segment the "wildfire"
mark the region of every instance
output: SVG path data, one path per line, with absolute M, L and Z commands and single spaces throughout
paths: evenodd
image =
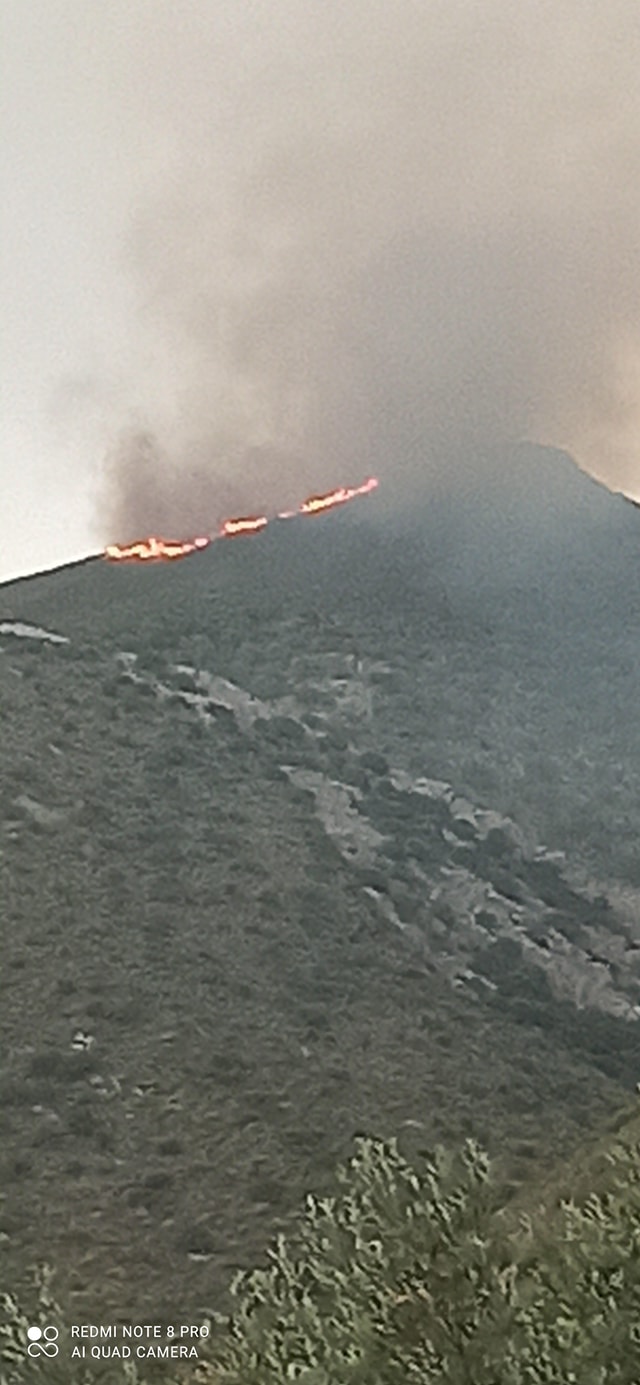
M 302 514 L 309 515 L 318 513 L 343 504 L 359 496 L 365 495 L 376 489 L 379 484 L 377 478 L 371 477 L 357 487 L 339 487 L 325 494 L 311 497 L 301 503 L 298 511 Z
M 106 557 L 112 560 L 126 561 L 173 560 L 179 559 L 207 547 L 211 540 L 207 537 L 201 537 L 182 542 L 162 539 L 151 535 L 148 539 L 139 541 L 127 546 L 109 545 L 105 550 Z
M 125 546 L 114 544 L 105 547 L 104 556 L 111 561 L 128 561 L 137 562 L 180 559 L 205 548 L 216 538 L 234 538 L 244 534 L 253 534 L 263 531 L 269 523 L 269 517 L 265 515 L 228 518 L 221 525 L 217 535 L 200 537 L 181 542 L 163 539 L 153 536 Z M 314 515 L 324 512 L 372 492 L 379 484 L 377 478 L 371 477 L 357 487 L 339 487 L 324 494 L 311 496 L 300 503 L 298 509 L 279 512 L 277 518 L 284 519 Z
M 265 528 L 268 522 L 267 516 L 257 516 L 255 517 L 245 517 L 225 520 L 222 525 L 219 532 L 219 537 L 234 537 L 241 534 L 258 532 Z

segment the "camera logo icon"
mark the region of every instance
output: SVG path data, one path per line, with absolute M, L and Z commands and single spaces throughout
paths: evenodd
M 42 1355 L 52 1358 L 57 1356 L 59 1349 L 57 1341 L 59 1334 L 58 1329 L 54 1326 L 47 1326 L 43 1329 L 37 1325 L 32 1325 L 27 1329 L 28 1347 L 28 1354 L 32 1357 L 37 1357 Z

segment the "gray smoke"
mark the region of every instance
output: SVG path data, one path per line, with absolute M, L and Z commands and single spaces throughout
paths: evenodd
M 523 436 L 568 449 L 579 463 L 614 487 L 640 492 L 640 82 L 640 18 L 635 0 L 518 0 L 349 0 L 266 0 L 259 7 L 203 0 L 138 2 L 125 37 L 130 119 L 149 123 L 155 155 L 141 171 L 126 237 L 124 265 L 134 287 L 131 310 L 137 336 L 126 415 L 115 421 L 99 509 L 104 537 L 126 539 L 149 531 L 208 532 L 225 514 L 277 508 L 316 490 L 376 475 L 403 500 L 418 485 L 466 485 L 477 458 Z

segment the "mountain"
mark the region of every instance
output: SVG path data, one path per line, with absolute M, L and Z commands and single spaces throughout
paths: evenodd
M 640 1072 L 639 735 L 637 715 L 640 522 L 635 509 L 584 476 L 565 455 L 527 446 L 498 459 L 475 486 L 417 496 L 404 510 L 388 491 L 335 513 L 271 525 L 257 538 L 220 542 L 181 563 L 149 566 L 87 562 L 0 588 L 0 692 L 3 714 L 0 888 L 4 905 L 3 1034 L 3 1256 L 12 1285 L 39 1259 L 54 1263 L 79 1318 L 192 1315 L 221 1304 L 233 1268 L 254 1262 L 309 1188 L 322 1189 L 357 1131 L 398 1134 L 408 1147 L 473 1135 L 497 1158 L 504 1181 L 515 1191 L 574 1152 L 634 1088 Z

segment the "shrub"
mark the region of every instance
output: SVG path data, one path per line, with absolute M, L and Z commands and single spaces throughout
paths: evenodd
M 238 1277 L 231 1288 L 236 1302 L 218 1364 L 226 1385 L 277 1385 L 292 1379 L 303 1385 L 429 1385 L 570 1385 L 638 1385 L 640 1352 L 640 1146 L 611 1153 L 614 1176 L 608 1193 L 589 1197 L 582 1207 L 563 1203 L 561 1228 L 551 1242 L 535 1236 L 530 1222 L 509 1234 L 493 1208 L 488 1162 L 475 1143 L 468 1141 L 460 1158 L 451 1160 L 441 1150 L 413 1169 L 394 1145 L 361 1139 L 355 1157 L 339 1175 L 343 1190 L 334 1198 L 307 1200 L 306 1213 L 295 1248 L 280 1237 L 270 1252 L 269 1268 Z

